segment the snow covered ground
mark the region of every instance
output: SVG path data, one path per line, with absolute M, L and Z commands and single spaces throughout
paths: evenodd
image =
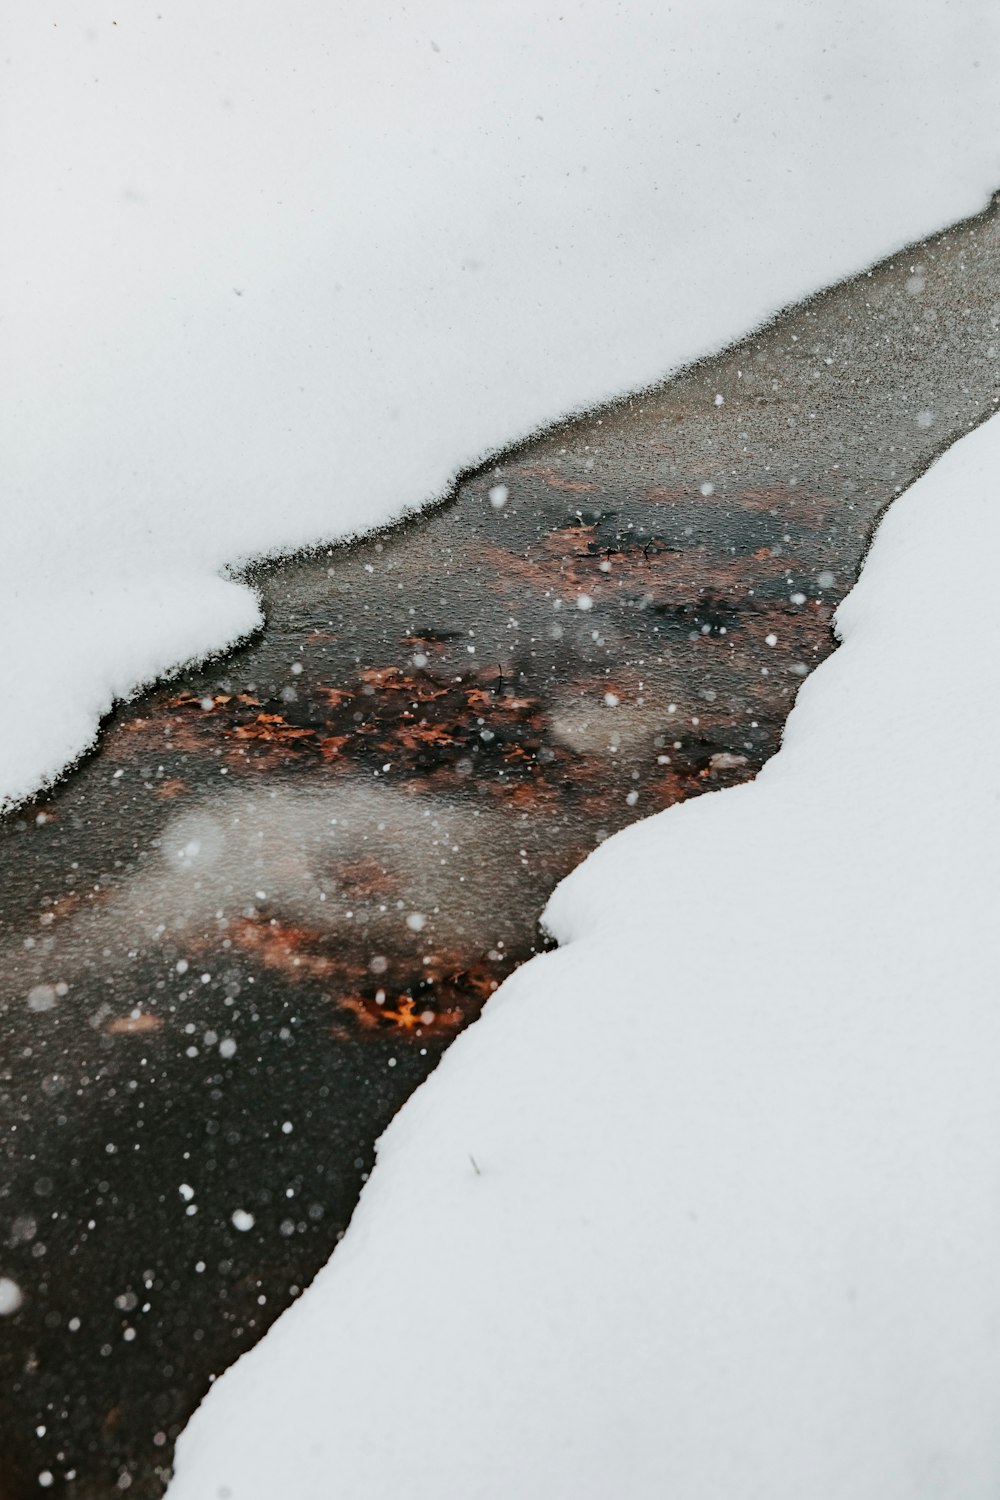
M 86 0 L 16 0 L 4 10 L 0 250 L 3 491 L 0 513 L 0 800 L 25 796 L 84 749 L 113 699 L 184 659 L 226 646 L 258 620 L 254 595 L 221 572 L 232 561 L 370 527 L 444 493 L 456 470 L 538 425 L 716 349 L 784 305 L 981 206 L 1000 181 L 1000 18 L 991 0 L 927 0 L 918 13 L 901 0 L 702 0 L 685 4 L 420 1 L 406 6 L 257 0 L 134 0 L 117 10 Z
M 993 591 L 989 560 L 1000 554 L 1000 418 L 953 449 L 893 507 L 839 620 L 844 646 L 804 684 L 781 751 L 754 783 L 676 807 L 611 839 L 557 889 L 546 918 L 563 947 L 530 963 L 507 982 L 389 1129 L 347 1238 L 312 1288 L 215 1387 L 180 1442 L 170 1500 L 490 1498 L 772 1500 L 992 1500 L 1000 1485 L 1000 932 L 1000 813 Z

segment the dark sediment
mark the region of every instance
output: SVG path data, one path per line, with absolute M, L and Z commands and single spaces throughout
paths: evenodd
M 23 1306 L 0 1321 L 0 1498 L 20 1500 L 52 1474 L 51 1492 L 87 1496 L 160 1493 L 175 1436 L 214 1375 L 250 1346 L 327 1259 L 348 1221 L 383 1126 L 506 974 L 539 946 L 537 915 L 550 888 L 601 839 L 638 816 L 751 777 L 775 750 L 798 685 L 833 648 L 831 613 L 855 579 L 874 518 L 935 454 L 996 409 L 1000 235 L 990 216 L 960 227 L 789 313 L 769 329 L 657 390 L 556 429 L 467 479 L 447 507 L 382 537 L 259 570 L 268 624 L 253 646 L 119 709 L 95 753 L 54 792 L 2 822 L 0 1272 L 21 1287 Z M 735 891 L 754 871 L 729 871 Z

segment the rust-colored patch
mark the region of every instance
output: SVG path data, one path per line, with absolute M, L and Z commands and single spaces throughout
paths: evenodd
M 122 1017 L 117 1017 L 105 1023 L 103 1029 L 107 1035 L 142 1035 L 159 1030 L 164 1025 L 161 1017 L 150 1012 L 141 1012 L 137 1015 L 132 1014 Z
M 561 474 L 551 466 L 545 465 L 522 465 L 514 472 L 522 478 L 540 478 L 550 489 L 577 494 L 593 492 L 597 488 L 594 483 L 572 478 Z
M 323 951 L 324 934 L 261 916 L 237 919 L 229 924 L 228 934 L 233 945 L 251 955 L 265 967 L 296 981 L 307 979 L 328 979 L 341 971 L 335 956 Z

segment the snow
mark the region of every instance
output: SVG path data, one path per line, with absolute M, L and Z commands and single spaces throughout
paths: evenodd
M 83 751 L 112 702 L 176 664 L 225 647 L 258 624 L 258 602 L 226 565 L 369 528 L 442 495 L 458 470 L 548 420 L 659 376 L 762 322 L 778 308 L 983 205 L 1000 180 L 1000 98 L 994 85 L 1000 21 L 991 0 L 927 0 L 918 17 L 903 1 L 703 0 L 697 5 L 503 3 L 486 7 L 434 0 L 404 6 L 257 0 L 132 0 L 116 14 L 90 0 L 16 1 L 3 12 L 4 128 L 0 130 L 3 498 L 0 507 L 0 800 L 25 797 Z
M 0 1316 L 10 1316 L 19 1309 L 23 1300 L 23 1295 L 19 1286 L 14 1280 L 6 1276 L 0 1276 Z
M 1000 819 L 992 589 L 971 560 L 1000 554 L 1000 417 L 954 448 L 892 508 L 837 623 L 844 645 L 803 686 L 781 750 L 754 783 L 675 807 L 610 839 L 556 890 L 545 919 L 561 945 L 510 978 L 385 1133 L 353 1224 L 329 1266 L 256 1348 L 220 1379 L 180 1440 L 170 1500 L 265 1500 L 293 1490 L 299 1500 L 527 1496 L 802 1500 L 989 1500 L 1000 1485 L 1000 935 Z

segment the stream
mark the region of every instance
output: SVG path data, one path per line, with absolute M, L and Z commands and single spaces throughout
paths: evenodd
M 751 778 L 775 751 L 800 683 L 834 648 L 832 613 L 853 584 L 878 515 L 943 449 L 995 411 L 1000 391 L 1000 232 L 993 209 L 788 312 L 762 332 L 655 389 L 559 426 L 466 476 L 447 502 L 394 530 L 254 569 L 268 623 L 251 644 L 117 708 L 93 752 L 54 789 L 0 821 L 0 1144 L 0 1497 L 161 1495 L 177 1434 L 212 1381 L 302 1292 L 342 1238 L 386 1124 L 507 975 L 546 943 L 538 917 L 551 888 L 598 843 L 637 818 Z M 416 1297 L 428 1296 L 428 1268 L 400 1266 Z M 753 868 L 722 872 L 732 902 Z

